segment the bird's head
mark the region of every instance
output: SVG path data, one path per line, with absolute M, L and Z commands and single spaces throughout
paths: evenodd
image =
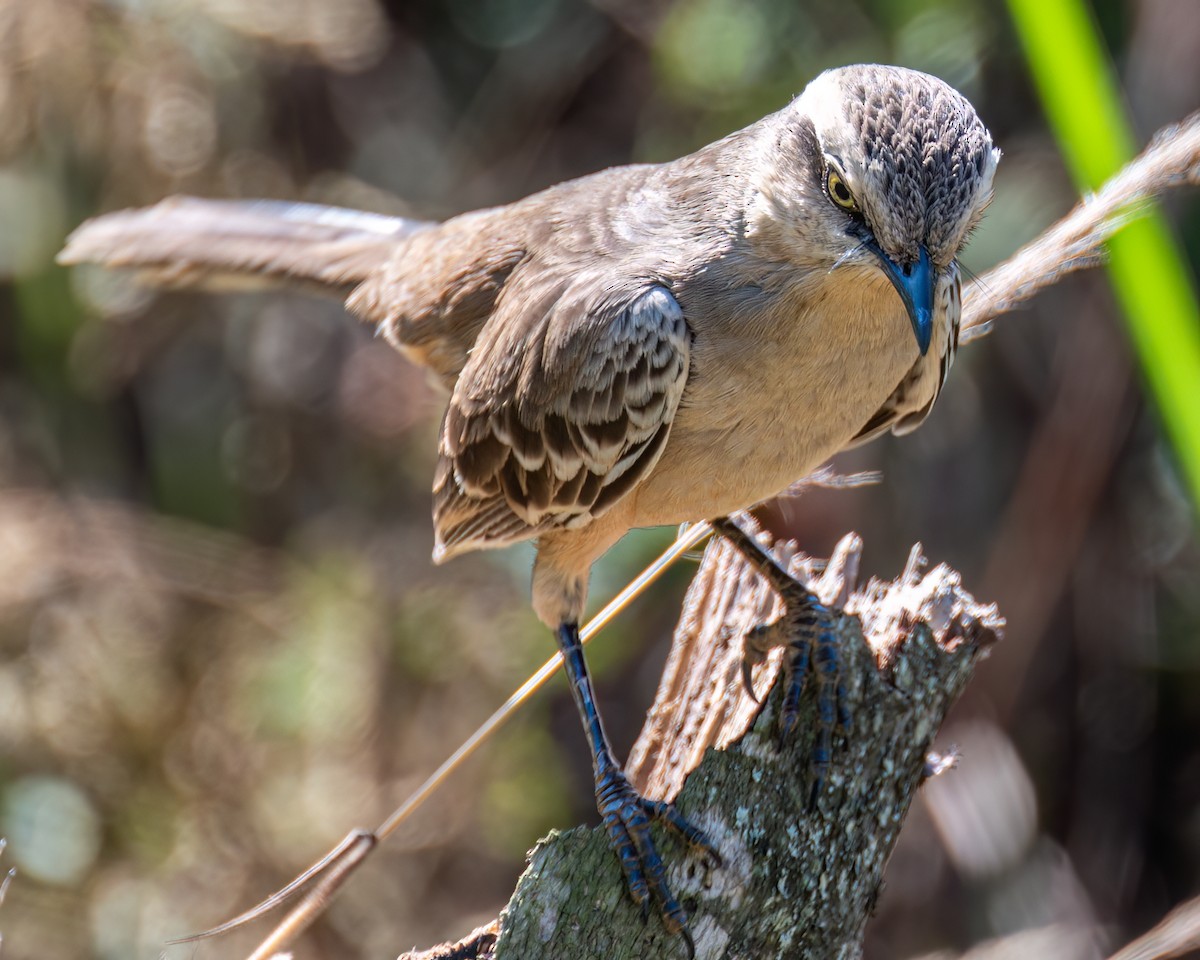
M 935 293 L 940 279 L 951 275 L 961 246 L 989 203 L 999 152 L 968 100 L 939 79 L 913 70 L 881 65 L 855 65 L 827 71 L 816 78 L 780 116 L 781 151 L 793 161 L 774 174 L 770 198 L 806 257 L 829 266 L 853 265 L 881 271 L 896 289 L 907 310 L 922 355 L 927 351 L 932 333 Z

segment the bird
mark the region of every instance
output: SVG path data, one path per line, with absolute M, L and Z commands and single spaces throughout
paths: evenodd
M 591 565 L 630 529 L 728 516 L 771 498 L 835 454 L 886 433 L 907 434 L 927 419 L 955 358 L 961 310 L 960 251 L 990 202 L 1000 152 L 970 102 L 943 80 L 896 65 L 860 64 L 824 71 L 775 113 L 675 161 L 614 167 L 551 187 L 515 202 L 433 223 L 300 203 L 171 199 L 152 207 L 103 215 L 73 232 L 59 261 L 138 269 L 160 285 L 211 286 L 246 279 L 305 284 L 345 298 L 346 307 L 431 376 L 447 395 L 433 485 L 434 562 L 533 539 L 532 608 L 556 636 L 592 758 L 597 805 L 632 896 L 644 913 L 655 904 L 668 929 L 687 935 L 688 916 L 670 890 L 649 823 L 662 822 L 717 861 L 707 837 L 668 803 L 642 798 L 625 778 L 604 729 L 579 637 Z M 796 626 L 818 634 L 793 644 L 789 701 L 798 700 L 810 664 L 821 682 L 818 790 L 827 758 L 838 666 L 816 597 L 802 592 Z

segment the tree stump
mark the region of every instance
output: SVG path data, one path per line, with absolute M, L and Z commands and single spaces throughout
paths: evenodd
M 698 959 L 784 957 L 823 960 L 858 957 L 887 861 L 910 803 L 927 770 L 927 757 L 934 735 L 982 655 L 997 638 L 1004 623 L 994 607 L 979 604 L 962 589 L 958 573 L 941 564 L 928 571 L 918 544 L 897 580 L 856 586 L 861 542 L 853 533 L 844 538 L 824 568 L 788 542 L 774 545 L 774 555 L 836 611 L 851 729 L 837 738 L 828 780 L 815 807 L 809 809 L 808 786 L 815 704 L 810 686 L 802 699 L 800 726 L 782 746 L 776 734 L 780 650 L 755 671 L 754 686 L 765 702 L 760 708 L 741 686 L 741 643 L 746 630 L 775 618 L 782 609 L 771 588 L 724 539 L 712 540 L 687 595 L 657 698 L 626 766 L 633 783 L 649 797 L 675 800 L 683 813 L 715 842 L 724 864 L 708 870 L 694 854 L 659 833 L 672 887 L 688 911 Z M 405 957 L 507 960 L 638 960 L 686 957 L 683 939 L 666 933 L 656 916 L 643 919 L 626 893 L 621 873 L 602 828 L 555 832 L 538 844 L 499 923 L 482 928 L 460 944 Z M 769 538 L 747 518 L 741 524 L 769 547 Z

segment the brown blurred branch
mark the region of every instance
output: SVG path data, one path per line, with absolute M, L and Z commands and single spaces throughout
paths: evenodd
M 943 953 L 930 954 L 925 960 L 1014 960 L 1028 957 L 1081 958 L 1100 958 L 1100 944 L 1108 937 L 1100 927 L 1062 922 L 1023 930 L 976 945 L 963 954 Z M 1175 958 L 1193 957 L 1200 946 L 1200 897 L 1178 906 L 1151 930 L 1111 955 L 1107 960 L 1171 960 Z
M 981 586 L 1003 605 L 1009 619 L 1022 627 L 987 678 L 987 693 L 1001 719 L 1010 719 L 1022 696 L 1055 609 L 1076 568 L 1085 539 L 1134 418 L 1133 376 L 1122 332 L 1112 325 L 1098 324 L 1087 313 L 1063 319 L 1054 364 L 1056 388 L 1032 436 L 992 542 Z
M 1165 960 L 1183 956 L 1200 948 L 1200 897 L 1178 907 L 1150 931 L 1113 955 L 1109 960 Z
M 981 652 L 994 642 L 1002 623 L 994 607 L 979 605 L 961 589 L 958 575 L 943 565 L 927 572 L 917 547 L 898 580 L 855 588 L 861 542 L 853 535 L 845 537 L 820 577 L 815 562 L 797 553 L 794 542 L 776 545 L 775 554 L 829 603 L 846 611 L 838 622 L 853 731 L 838 747 L 826 790 L 816 810 L 807 811 L 805 799 L 814 705 L 807 693 L 798 736 L 777 750 L 775 728 L 778 695 L 770 695 L 761 711 L 740 687 L 741 638 L 746 630 L 779 614 L 774 593 L 724 540 L 713 541 L 689 590 L 658 696 L 627 766 L 633 781 L 651 797 L 676 799 L 683 812 L 715 840 L 725 864 L 708 873 L 682 850 L 671 850 L 670 882 L 692 913 L 697 957 L 751 956 L 828 957 L 856 955 L 893 843 L 922 775 L 928 749 L 945 713 L 963 688 Z M 627 896 L 603 829 L 579 829 L 551 835 L 534 850 L 528 869 L 501 917 L 498 939 L 482 938 L 479 951 L 430 954 L 494 958 L 683 957 L 682 941 L 665 933 L 656 919 L 644 924 Z M 780 667 L 775 657 L 755 677 L 759 693 L 770 690 Z

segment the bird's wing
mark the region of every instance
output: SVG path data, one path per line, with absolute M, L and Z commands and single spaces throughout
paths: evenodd
M 608 509 L 647 476 L 663 450 L 688 375 L 691 336 L 681 308 L 668 289 L 649 281 L 609 283 L 596 276 L 577 276 L 555 286 L 543 283 L 539 289 L 507 289 L 456 385 L 443 423 L 434 491 L 435 559 L 440 561 L 464 550 L 500 546 L 554 529 L 580 527 Z
M 426 222 L 311 204 L 274 201 L 217 201 L 178 196 L 146 208 L 109 213 L 84 223 L 72 233 L 58 261 L 70 264 L 88 262 L 139 270 L 144 278 L 157 285 L 179 287 L 240 287 L 280 281 L 307 282 L 342 296 L 383 265 L 398 242 L 432 227 Z
M 463 215 L 412 236 L 394 249 L 387 262 L 365 279 L 346 300 L 349 311 L 374 325 L 391 344 L 416 363 L 432 371 L 447 393 L 452 392 L 488 319 L 496 312 L 498 301 L 514 270 L 529 256 L 525 239 L 510 221 L 495 211 L 481 211 Z
M 947 281 L 941 287 L 938 294 L 944 299 L 938 314 L 943 318 L 941 328 L 935 335 L 931 349 L 936 362 L 930 362 L 930 357 L 920 357 L 885 402 L 849 442 L 847 448 L 861 445 L 889 431 L 897 435 L 910 433 L 922 424 L 931 411 L 940 393 L 955 358 L 958 344 L 961 313 L 961 283 L 957 266 L 952 264 Z

